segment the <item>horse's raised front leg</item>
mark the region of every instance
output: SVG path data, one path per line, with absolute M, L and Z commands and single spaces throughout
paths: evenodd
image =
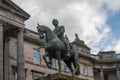
M 51 68 L 51 66 L 48 62 L 46 58 L 46 54 L 42 56 L 44 57 L 43 58 L 48 68 Z
M 61 56 L 60 51 L 58 51 L 56 52 L 58 60 L 58 61 L 59 73 L 61 73 Z

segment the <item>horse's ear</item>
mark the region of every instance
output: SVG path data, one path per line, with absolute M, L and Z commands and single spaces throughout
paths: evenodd
M 39 22 L 38 25 L 40 28 Z
M 40 28 L 41 27 L 38 22 L 37 26 L 38 24 L 37 28 Z

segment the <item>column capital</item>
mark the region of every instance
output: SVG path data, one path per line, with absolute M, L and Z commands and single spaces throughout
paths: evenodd
M 120 66 L 118 65 L 116 65 L 116 70 L 120 70 Z
M 3 26 L 3 22 L 4 23 L 1 19 L 0 21 L 0 27 Z
M 7 23 L 1 20 L 0 21 L 0 26 L 5 26 L 6 24 Z
M 5 36 L 5 40 L 4 38 L 5 42 L 11 41 L 10 40 L 9 36 Z
M 104 66 L 100 65 L 100 71 L 103 71 L 103 67 Z
M 18 28 L 17 32 L 18 30 L 18 33 L 23 33 L 24 29 L 25 28 Z
M 14 31 L 15 35 L 22 34 L 24 33 L 24 28 L 18 28 Z

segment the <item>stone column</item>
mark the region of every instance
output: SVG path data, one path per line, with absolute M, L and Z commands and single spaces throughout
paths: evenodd
M 117 80 L 120 80 L 120 73 L 119 66 L 117 64 L 116 70 Z
M 18 49 L 17 62 L 17 68 L 18 80 L 25 80 L 25 71 L 24 58 L 24 39 L 23 30 L 24 29 L 20 28 L 18 30 L 18 36 L 17 41 L 18 45 Z
M 14 71 L 13 72 L 13 68 L 9 63 L 9 80 L 15 80 Z
M 104 75 L 103 70 L 101 65 L 100 72 L 100 80 L 104 80 Z
M 3 80 L 3 23 L 4 22 L 0 21 L 0 80 Z
M 9 80 L 9 38 L 7 37 L 5 37 L 4 44 L 4 80 Z

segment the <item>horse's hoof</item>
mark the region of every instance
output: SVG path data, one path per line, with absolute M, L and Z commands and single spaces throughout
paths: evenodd
M 50 69 L 51 69 L 53 68 L 49 65 L 46 66 Z
M 47 67 L 50 69 L 52 69 L 52 67 L 50 66 Z
M 47 63 L 50 65 L 53 63 L 49 62 Z
M 72 77 L 74 77 L 74 73 L 72 73 Z

